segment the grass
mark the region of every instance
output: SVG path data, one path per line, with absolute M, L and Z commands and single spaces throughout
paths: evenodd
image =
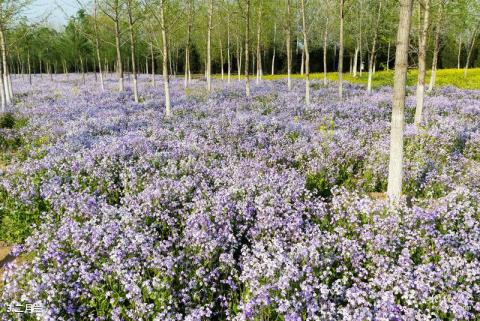
M 449 86 L 449 85 L 464 89 L 480 89 L 480 68 L 473 69 L 469 69 L 467 78 L 464 77 L 464 69 L 440 69 L 437 71 L 436 86 Z M 388 71 L 378 71 L 373 75 L 372 84 L 374 88 L 377 88 L 385 86 L 392 86 L 393 84 L 394 70 Z M 368 73 L 364 72 L 361 77 L 359 74 L 356 79 L 350 73 L 343 73 L 344 80 L 353 83 L 367 85 Z M 414 86 L 416 84 L 418 72 L 415 68 L 408 71 L 408 85 Z M 277 75 L 266 75 L 262 78 L 270 80 L 283 79 L 288 75 L 282 74 Z M 338 80 L 338 73 L 334 72 L 327 73 L 327 78 L 332 81 Z M 311 79 L 323 79 L 323 73 L 311 73 Z M 427 87 L 430 80 L 431 72 L 427 71 L 426 83 Z M 305 76 L 293 73 L 292 78 L 302 79 Z

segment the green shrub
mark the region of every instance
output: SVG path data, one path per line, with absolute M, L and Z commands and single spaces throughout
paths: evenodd
M 317 196 L 321 196 L 325 198 L 328 198 L 332 196 L 332 192 L 331 190 L 333 186 L 329 183 L 329 181 L 327 176 L 327 172 L 325 170 L 315 173 L 308 174 L 306 177 L 306 188 Z
M 0 128 L 6 128 L 11 129 L 15 127 L 16 120 L 13 114 L 11 113 L 5 113 L 0 115 Z

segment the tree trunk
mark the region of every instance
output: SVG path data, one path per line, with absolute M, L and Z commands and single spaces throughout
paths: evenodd
M 227 74 L 227 83 L 230 84 L 231 82 L 231 57 L 230 46 L 231 48 L 230 39 L 230 15 L 228 12 L 227 23 Z
M 364 64 L 363 61 L 363 22 L 362 18 L 364 13 L 363 5 L 363 1 L 360 1 L 360 11 L 359 18 L 360 16 L 359 31 L 359 40 L 358 44 L 359 50 L 359 64 L 357 65 L 359 68 L 359 76 L 362 77 L 363 73 Z
M 81 67 L 82 79 L 84 86 L 86 82 L 85 78 L 85 74 L 83 60 L 82 55 L 79 56 Z M 49 74 L 51 74 L 50 72 L 49 63 L 47 66 L 48 71 L 49 69 Z
M 478 29 L 480 28 L 480 24 L 475 30 L 473 35 L 469 51 L 468 50 L 467 58 L 464 71 L 464 78 L 467 78 L 467 74 L 470 62 L 471 55 L 473 51 L 475 44 L 477 36 Z
M 286 0 L 286 25 L 287 23 L 286 30 L 286 40 L 287 62 L 287 76 L 288 90 L 291 90 L 292 88 L 291 74 L 292 70 L 292 59 L 291 38 L 291 5 L 290 0 Z
M 245 66 L 246 96 L 250 98 L 250 89 L 249 68 L 249 45 L 250 23 L 250 0 L 246 0 L 246 21 L 245 42 Z
M 0 28 L 0 43 L 2 58 L 2 72 L 3 84 L 5 96 L 5 102 L 7 105 L 11 104 L 12 100 L 10 93 L 8 79 L 8 73 L 7 52 L 6 40 L 4 34 L 3 26 L 1 27 Z
M 168 55 L 169 59 L 169 70 L 170 75 L 176 76 L 175 72 L 174 63 L 174 55 L 172 51 L 172 49 L 168 49 L 170 50 Z M 170 48 L 171 48 L 170 44 L 169 47 Z
M 187 43 L 185 47 L 185 58 L 184 77 L 184 87 L 188 89 L 189 81 L 189 72 L 190 68 L 189 64 L 190 64 L 189 58 L 190 54 L 190 50 L 191 30 L 191 25 L 190 20 L 187 27 Z M 190 18 L 190 12 L 189 14 L 189 20 Z
M 274 28 L 273 45 L 272 63 L 271 64 L 271 75 L 273 76 L 275 73 L 275 64 L 276 46 L 276 23 L 275 21 Z
M 98 33 L 97 12 L 97 0 L 95 0 L 94 3 L 94 23 L 95 41 L 95 45 L 96 53 L 98 61 L 99 71 L 100 76 L 101 90 L 103 91 L 105 90 L 102 69 L 102 64 L 100 54 L 100 50 Z
M 438 18 L 435 32 L 434 47 L 431 76 L 429 85 L 428 92 L 432 91 L 435 85 L 436 79 L 436 74 L 437 70 L 438 60 L 440 41 L 440 31 L 441 25 L 443 18 L 443 2 L 440 10 L 440 14 Z
M 128 22 L 130 39 L 131 61 L 132 70 L 131 70 L 133 78 L 133 85 L 134 99 L 135 103 L 139 103 L 138 86 L 136 64 L 136 52 L 135 54 L 136 48 L 135 38 L 134 31 L 134 25 L 131 0 L 127 0 L 128 16 Z
M 220 60 L 221 70 L 221 79 L 223 82 L 224 78 L 224 62 L 223 51 L 222 42 L 220 38 L 220 58 L 221 62 Z
M 304 43 L 304 48 L 303 52 L 305 53 L 305 86 L 306 90 L 305 95 L 305 101 L 308 106 L 310 103 L 310 87 L 309 66 L 309 59 L 310 59 L 308 47 L 308 41 L 307 26 L 306 22 L 305 5 L 305 0 L 301 0 L 302 20 L 303 33 Z
M 213 0 L 209 0 L 208 18 L 207 41 L 207 63 L 206 67 L 207 83 L 207 92 L 211 92 L 212 89 L 211 84 L 211 34 L 213 26 L 212 27 L 213 6 Z
M 0 75 L 1 73 L 0 80 L 0 94 L 1 108 L 1 112 L 4 113 L 6 112 L 6 94 L 4 81 L 3 74 L 3 64 L 0 64 Z
M 30 51 L 28 51 L 27 55 L 28 71 L 29 80 L 29 84 L 32 85 L 32 74 L 30 58 Z
M 355 78 L 357 77 L 358 63 L 358 57 L 359 49 L 358 44 L 355 49 L 354 57 L 353 70 L 353 77 Z
M 323 66 L 324 76 L 323 78 L 324 86 L 328 85 L 327 84 L 327 55 L 328 31 L 328 19 L 327 17 L 326 22 L 324 34 L 323 54 Z
M 339 43 L 340 41 L 339 56 L 338 71 L 339 85 L 338 90 L 340 99 L 343 99 L 343 63 L 344 41 L 344 1 L 346 0 L 340 0 L 340 38 Z
M 457 69 L 460 69 L 461 67 L 461 53 L 462 45 L 462 41 L 460 38 L 459 45 L 457 60 Z
M 374 32 L 374 36 L 372 44 L 371 54 L 369 64 L 368 82 L 367 86 L 367 90 L 369 94 L 372 93 L 372 78 L 374 71 L 374 61 L 376 53 L 376 44 L 378 36 L 378 30 L 381 16 L 382 2 L 381 0 L 379 2 L 378 13 L 375 27 Z
M 163 77 L 165 101 L 166 113 L 167 117 L 171 116 L 171 108 L 170 95 L 169 84 L 168 61 L 168 46 L 166 28 L 164 14 L 164 0 L 160 0 L 160 16 L 162 39 L 163 52 L 162 55 L 162 61 Z
M 238 81 L 241 81 L 241 65 L 242 53 L 243 55 L 242 50 L 240 46 L 240 43 L 239 38 L 237 33 L 236 40 L 236 49 L 237 67 Z
M 97 74 L 96 61 L 94 57 L 93 60 L 93 71 L 95 78 L 95 82 L 99 81 L 98 80 Z M 55 62 L 55 74 L 57 73 L 56 70 L 57 66 L 56 68 L 57 64 Z
M 42 59 L 40 56 L 39 61 L 39 71 L 41 79 L 43 79 L 43 74 L 42 63 Z
M 353 75 L 353 55 L 352 57 L 351 53 L 349 53 L 349 71 L 350 75 Z
M 115 34 L 116 48 L 117 70 L 118 82 L 119 90 L 120 92 L 124 91 L 124 81 L 123 66 L 121 54 L 120 30 L 118 13 L 116 13 L 116 20 L 114 21 L 115 25 Z M 118 8 L 115 9 L 118 10 Z
M 24 60 L 20 58 L 20 55 L 17 51 L 18 58 L 21 65 L 21 69 L 22 79 L 23 81 L 26 72 L 25 71 L 25 67 Z
M 389 40 L 388 44 L 387 55 L 387 61 L 386 68 L 388 72 L 390 70 L 389 66 L 390 62 L 390 51 L 391 45 Z
M 261 29 L 262 9 L 262 0 L 260 0 L 259 5 L 258 13 L 257 26 L 257 46 L 256 51 L 257 59 L 256 57 L 257 63 L 256 78 L 256 82 L 258 85 L 262 77 L 262 67 L 261 50 L 260 46 L 261 36 Z
M 302 49 L 301 62 L 300 71 L 300 73 L 303 77 L 304 73 L 304 65 L 305 57 L 305 53 L 304 49 Z
M 155 82 L 155 59 L 153 49 L 153 45 L 154 44 L 150 43 L 150 47 L 151 61 L 151 83 L 152 87 L 155 87 L 156 83 Z
M 393 93 L 393 104 L 391 126 L 390 155 L 389 164 L 388 186 L 387 191 L 388 196 L 393 200 L 398 199 L 401 195 L 402 191 L 403 169 L 404 121 L 404 113 L 406 90 L 406 84 L 408 64 L 408 57 L 409 39 L 412 10 L 412 0 L 400 0 L 399 24 L 397 36 L 397 40 L 395 66 L 395 71 Z
M 427 35 L 429 24 L 429 19 L 430 5 L 429 0 L 424 0 L 424 7 L 420 6 L 421 8 L 420 13 L 423 14 L 423 24 L 420 25 L 419 42 L 418 65 L 418 77 L 416 93 L 416 100 L 415 123 L 418 127 L 422 120 L 423 109 L 424 103 L 425 81 L 426 71 L 426 55 Z

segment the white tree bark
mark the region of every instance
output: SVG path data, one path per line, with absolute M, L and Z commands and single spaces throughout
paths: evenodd
M 0 95 L 1 107 L 1 111 L 3 114 L 6 110 L 6 95 L 4 82 L 3 73 L 3 64 L 4 63 L 0 64 Z
M 327 63 L 328 35 L 328 18 L 327 16 L 326 21 L 324 33 L 323 54 L 323 81 L 325 87 L 327 84 Z
M 239 37 L 237 33 L 236 38 L 236 49 L 237 67 L 238 81 L 241 81 L 242 60 L 242 56 L 243 52 L 241 47 Z
M 133 15 L 132 0 L 127 0 L 128 21 L 130 40 L 131 57 L 132 63 L 132 68 L 134 99 L 135 103 L 139 103 L 138 86 L 136 64 L 136 47 L 134 31 L 134 24 Z
M 206 67 L 207 83 L 207 90 L 209 93 L 212 91 L 211 76 L 211 36 L 213 25 L 212 27 L 213 6 L 213 0 L 209 0 L 208 16 L 207 37 L 207 63 Z
M 467 78 L 467 75 L 470 62 L 471 55 L 473 51 L 473 49 L 475 45 L 476 40 L 478 31 L 480 27 L 480 24 L 479 24 L 474 31 L 469 51 L 468 50 L 467 58 L 464 70 L 464 78 Z
M 381 15 L 382 5 L 382 1 L 380 0 L 379 1 L 378 13 L 374 32 L 374 36 L 372 44 L 371 54 L 369 62 L 369 68 L 368 77 L 367 90 L 369 94 L 372 93 L 372 77 L 374 72 L 375 66 L 375 62 L 376 48 L 376 44 L 378 37 L 378 31 Z
M 306 0 L 301 0 L 302 20 L 302 27 L 304 42 L 304 49 L 303 51 L 305 55 L 305 89 L 306 87 L 305 96 L 305 101 L 308 106 L 310 103 L 310 87 L 309 66 L 309 58 L 310 60 L 308 45 L 308 31 L 306 22 L 305 1 Z
M 393 102 L 391 126 L 390 154 L 389 163 L 389 169 L 387 193 L 392 201 L 400 198 L 402 192 L 403 170 L 403 156 L 404 134 L 404 113 L 406 90 L 406 80 L 408 65 L 408 54 L 412 9 L 412 0 L 400 0 L 399 24 L 397 36 L 397 40 L 395 66 L 395 71 L 393 93 Z
M 257 59 L 256 57 L 257 65 L 256 63 L 257 68 L 256 73 L 256 82 L 258 85 L 262 77 L 262 69 L 261 48 L 261 29 L 262 9 L 262 0 L 260 0 L 259 5 L 258 11 L 257 26 L 257 44 L 256 53 Z
M 156 84 L 155 73 L 155 60 L 153 48 L 153 44 L 151 43 L 150 42 L 150 46 L 151 62 L 151 84 L 154 88 Z
M 300 71 L 300 73 L 303 77 L 304 73 L 304 69 L 305 55 L 304 49 L 302 49 L 301 62 Z
M 86 82 L 85 75 L 84 64 L 82 55 L 80 55 L 79 58 L 81 67 L 82 79 L 84 86 Z M 48 61 L 47 64 L 47 69 L 50 76 L 52 79 L 50 67 Z
M 95 42 L 95 46 L 96 54 L 98 62 L 99 70 L 100 77 L 101 89 L 103 92 L 105 90 L 102 69 L 102 64 L 100 54 L 99 38 L 98 33 L 97 11 L 97 0 L 95 0 L 94 3 L 94 24 Z M 64 68 L 66 72 L 66 63 L 64 63 Z
M 338 74 L 339 81 L 338 88 L 339 98 L 343 100 L 343 64 L 344 42 L 344 1 L 346 0 L 340 0 L 340 33 L 339 40 L 340 44 L 339 53 Z
M 118 11 L 117 10 L 116 16 L 116 20 L 114 21 L 115 27 L 115 37 L 116 47 L 117 61 L 117 65 L 118 87 L 120 92 L 124 91 L 124 81 L 123 66 L 121 52 L 120 30 Z M 115 9 L 118 10 L 118 7 Z
M 186 89 L 189 85 L 191 78 L 190 56 L 191 38 L 191 32 L 193 23 L 192 18 L 193 20 L 193 2 L 194 1 L 190 0 L 188 2 L 188 15 L 187 20 L 188 18 L 187 27 L 187 42 L 185 48 L 185 53 L 184 82 L 184 86 Z
M 421 8 L 420 12 L 423 13 L 423 22 L 420 27 L 419 40 L 418 67 L 418 77 L 416 93 L 416 100 L 415 123 L 418 127 L 422 120 L 423 109 L 424 103 L 425 85 L 426 67 L 426 54 L 427 36 L 429 25 L 429 20 L 430 4 L 429 0 L 425 0 L 420 4 Z
M 287 78 L 288 90 L 291 90 L 292 88 L 291 74 L 292 70 L 292 59 L 291 38 L 291 5 L 290 0 L 286 0 L 286 40 L 287 62 Z
M 440 10 L 440 14 L 437 21 L 435 33 L 434 45 L 434 49 L 432 63 L 432 68 L 430 81 L 428 89 L 428 93 L 432 91 L 435 85 L 436 80 L 436 76 L 438 61 L 438 57 L 440 48 L 440 35 L 441 25 L 443 18 L 443 3 L 442 1 L 442 6 Z
M 32 85 L 32 73 L 31 68 L 30 55 L 30 51 L 28 51 L 27 55 L 28 71 L 29 80 L 29 84 Z
M 166 115 L 167 117 L 171 116 L 171 109 L 170 92 L 169 84 L 168 61 L 168 47 L 166 26 L 165 19 L 164 8 L 165 4 L 165 0 L 160 0 L 160 19 L 162 39 L 162 62 L 163 78 L 164 88 Z
M 274 24 L 273 47 L 272 61 L 271 66 L 271 75 L 273 76 L 275 73 L 275 65 L 276 47 L 276 21 Z
M 246 21 L 245 42 L 245 80 L 246 96 L 250 98 L 250 89 L 249 68 L 249 45 L 250 23 L 250 0 L 246 0 Z
M 230 84 L 231 82 L 231 54 L 230 49 L 231 45 L 230 32 L 230 13 L 228 13 L 227 20 L 227 83 Z
M 5 98 L 5 102 L 7 105 L 11 104 L 12 100 L 11 91 L 9 87 L 8 71 L 7 52 L 6 40 L 4 34 L 3 26 L 0 26 L 0 46 L 2 57 L 2 69 L 3 87 Z
M 222 42 L 220 38 L 220 56 L 221 64 L 220 62 L 221 68 L 221 80 L 224 80 L 224 64 L 223 49 Z
M 459 42 L 459 46 L 457 60 L 457 69 L 460 69 L 461 67 L 461 54 L 462 44 L 462 40 L 460 37 Z
M 358 57 L 359 49 L 358 44 L 355 48 L 354 56 L 353 71 L 353 77 L 355 78 L 357 77 L 358 63 Z
M 390 62 L 390 51 L 391 45 L 389 40 L 388 44 L 387 55 L 387 63 L 386 68 L 388 72 L 390 70 L 389 66 Z

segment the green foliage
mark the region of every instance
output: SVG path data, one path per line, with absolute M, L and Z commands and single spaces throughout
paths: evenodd
M 315 195 L 325 197 L 323 198 L 328 198 L 332 196 L 332 192 L 331 190 L 333 186 L 330 183 L 327 176 L 327 172 L 324 170 L 319 172 L 307 174 L 306 179 L 306 188 L 310 191 L 314 193 Z
M 10 158 L 12 153 L 16 151 L 20 147 L 24 144 L 23 138 L 19 135 L 17 130 L 27 124 L 27 119 L 23 118 L 16 118 L 13 114 L 9 113 L 4 114 L 0 115 L 0 129 L 3 129 L 4 131 L 0 131 L 0 163 Z
M 11 113 L 3 113 L 5 114 L 0 114 L 0 128 L 6 128 L 10 129 L 14 128 L 16 120 L 15 119 L 14 115 Z
M 33 230 L 33 224 L 37 224 L 42 213 L 49 210 L 50 206 L 46 201 L 39 197 L 35 198 L 33 202 L 29 204 L 26 204 L 16 197 L 9 194 L 6 190 L 0 189 L 0 241 L 1 241 L 11 244 L 17 244 L 23 242 L 25 238 L 32 234 Z

